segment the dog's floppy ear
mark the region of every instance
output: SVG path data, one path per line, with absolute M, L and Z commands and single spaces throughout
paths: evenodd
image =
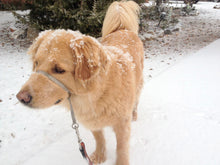
M 100 67 L 104 67 L 104 66 L 106 62 L 105 55 L 101 45 L 94 38 L 86 36 L 81 36 L 81 37 L 74 40 L 72 40 L 71 47 L 73 50 L 75 54 L 76 64 L 74 73 L 76 79 L 87 80 L 89 79 L 99 71 Z
M 33 43 L 29 48 L 27 53 L 30 55 L 32 55 L 32 61 L 34 58 L 35 54 L 36 54 L 39 47 L 42 42 L 45 38 L 47 36 L 53 31 L 51 30 L 47 30 L 42 32 L 41 32 L 38 37 L 37 37 Z

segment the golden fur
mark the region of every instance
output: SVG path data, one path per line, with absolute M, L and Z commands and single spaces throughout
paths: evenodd
M 42 70 L 49 73 L 63 83 L 71 92 L 71 99 L 77 120 L 86 127 L 91 130 L 96 141 L 96 150 L 90 157 L 94 163 L 100 163 L 106 160 L 105 140 L 102 129 L 107 126 L 111 126 L 116 134 L 117 142 L 117 156 L 116 165 L 129 165 L 129 149 L 130 127 L 132 116 L 136 120 L 136 110 L 141 89 L 143 82 L 143 45 L 137 34 L 138 26 L 137 16 L 138 6 L 135 2 L 115 2 L 110 6 L 105 19 L 103 29 L 103 36 L 100 43 L 94 38 L 76 32 L 63 30 L 48 31 L 42 32 L 30 48 L 28 53 L 32 55 L 33 65 L 33 71 Z M 32 96 L 32 101 L 27 105 L 34 108 L 44 108 L 49 107 L 57 103 L 59 99 L 63 105 L 68 106 L 67 101 L 68 94 L 64 90 L 42 75 L 34 72 L 18 94 L 18 98 L 25 92 Z M 119 27 L 110 27 L 114 25 L 109 23 L 116 15 L 120 21 Z
M 133 1 L 123 1 L 119 2 L 115 1 L 109 7 L 103 23 L 102 33 L 102 37 L 104 37 L 109 34 L 118 30 L 125 29 L 132 31 L 137 34 L 138 34 L 139 24 L 138 25 L 139 20 L 138 17 L 140 9 L 139 5 L 137 4 Z

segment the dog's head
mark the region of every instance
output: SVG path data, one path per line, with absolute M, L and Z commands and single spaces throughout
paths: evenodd
M 59 103 L 68 98 L 68 93 L 64 90 L 58 85 L 50 80 L 45 76 L 35 71 L 41 71 L 39 70 L 46 72 L 64 84 L 70 91 L 72 95 L 84 95 L 92 90 L 92 81 L 94 82 L 100 71 L 104 69 L 107 62 L 104 52 L 101 45 L 93 38 L 88 36 L 85 36 L 78 32 L 69 31 L 61 30 L 56 30 L 54 31 L 48 31 L 42 32 L 36 40 L 29 49 L 28 53 L 32 55 L 33 65 L 33 72 L 28 81 L 24 85 L 20 91 L 17 95 L 18 100 L 27 105 L 31 107 L 38 108 L 46 108 Z

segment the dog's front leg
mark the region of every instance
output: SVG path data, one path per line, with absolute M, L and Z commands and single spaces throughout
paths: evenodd
M 130 120 L 128 121 L 119 121 L 121 122 L 116 125 L 115 124 L 114 130 L 116 135 L 117 145 L 117 156 L 116 165 L 129 165 L 129 148 L 130 132 L 131 122 Z
M 90 156 L 91 159 L 94 164 L 98 164 L 103 163 L 106 159 L 106 154 L 105 139 L 103 133 L 103 131 L 101 130 L 97 130 L 99 131 L 92 131 L 94 137 L 96 141 L 96 149 L 94 153 Z

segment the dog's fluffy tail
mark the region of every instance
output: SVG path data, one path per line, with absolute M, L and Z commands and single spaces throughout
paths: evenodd
M 123 1 L 119 2 L 115 1 L 109 7 L 106 14 L 103 25 L 102 32 L 102 37 L 104 37 L 109 34 L 118 30 L 126 29 L 127 30 L 135 32 L 137 34 L 138 34 L 139 24 L 139 20 L 138 15 L 139 17 L 140 8 L 138 4 L 133 1 Z

